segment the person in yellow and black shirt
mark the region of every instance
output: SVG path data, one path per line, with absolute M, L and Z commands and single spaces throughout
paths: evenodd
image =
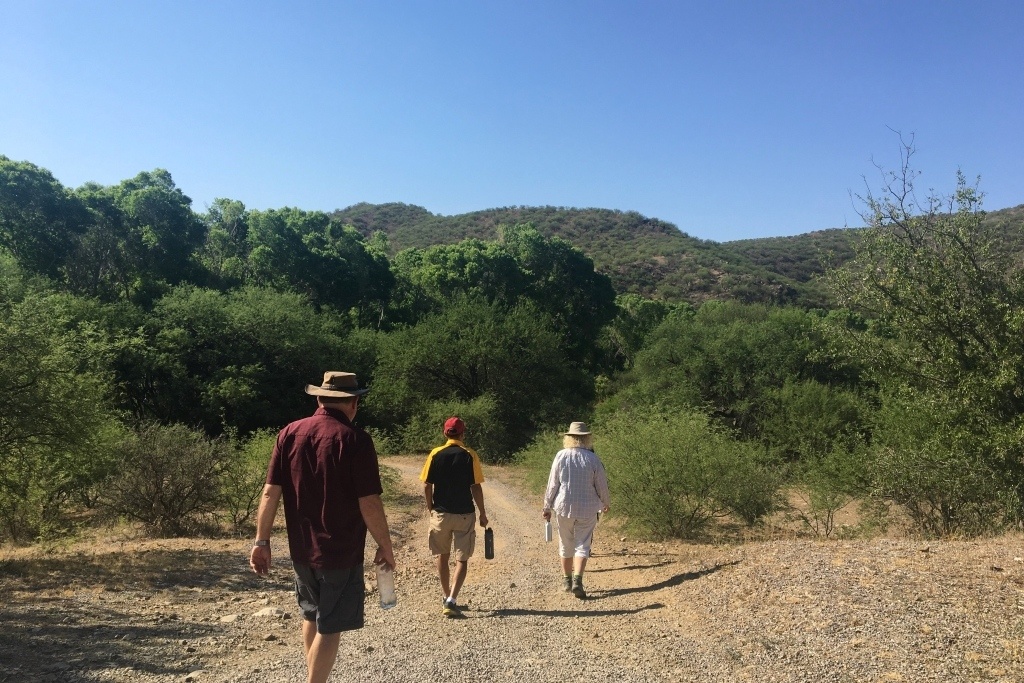
M 474 551 L 476 514 L 478 508 L 480 527 L 486 527 L 487 523 L 482 486 L 484 480 L 479 455 L 462 442 L 466 426 L 460 418 L 452 417 L 445 421 L 443 430 L 447 440 L 445 444 L 430 451 L 419 478 L 424 484 L 425 501 L 430 515 L 429 547 L 435 559 L 443 595 L 442 612 L 447 617 L 460 616 L 462 611 L 455 600 L 468 572 L 468 562 Z M 451 578 L 449 561 L 453 545 L 455 552 L 455 575 Z

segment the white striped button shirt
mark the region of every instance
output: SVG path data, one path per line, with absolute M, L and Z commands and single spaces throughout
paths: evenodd
M 595 453 L 585 448 L 567 448 L 558 452 L 553 461 L 544 498 L 544 510 L 553 509 L 559 516 L 577 518 L 594 518 L 600 510 L 611 504 L 606 474 L 603 464 Z

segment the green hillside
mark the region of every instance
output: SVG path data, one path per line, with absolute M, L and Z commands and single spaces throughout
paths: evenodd
M 498 225 L 530 223 L 544 235 L 561 237 L 589 254 L 600 271 L 608 275 L 619 293 L 637 293 L 657 298 L 697 302 L 709 299 L 730 299 L 748 302 L 788 303 L 806 306 L 828 306 L 828 300 L 816 281 L 829 265 L 836 266 L 851 258 L 858 228 L 827 229 L 794 236 L 750 239 L 722 243 L 690 237 L 670 223 L 634 212 L 556 207 L 504 207 L 451 216 L 436 215 L 421 207 L 398 203 L 376 204 L 361 203 L 333 213 L 336 218 L 353 225 L 366 236 L 378 231 L 387 233 L 393 253 L 406 248 L 455 243 L 468 238 L 491 240 L 498 238 Z M 988 213 L 984 223 L 1004 235 L 1007 250 L 1024 253 L 1024 205 Z
M 817 231 L 794 236 L 751 239 L 734 241 L 723 244 L 746 258 L 754 265 L 801 283 L 806 283 L 823 274 L 828 266 L 838 266 L 854 256 L 854 241 L 860 229 L 848 228 Z M 1000 241 L 1007 252 L 1024 254 L 1024 205 L 988 212 L 982 221 L 982 226 L 997 233 Z
M 728 247 L 758 266 L 801 283 L 806 283 L 823 274 L 828 265 L 838 265 L 854 256 L 853 244 L 859 229 L 832 229 L 791 236 L 739 240 L 726 243 Z
M 692 238 L 669 223 L 633 212 L 555 207 L 505 207 L 452 216 L 435 215 L 420 207 L 401 204 L 372 205 L 363 203 L 334 212 L 335 217 L 354 226 L 366 236 L 380 230 L 387 234 L 393 252 L 408 248 L 453 243 L 469 238 L 492 240 L 497 238 L 499 225 L 530 223 L 547 237 L 557 236 L 580 248 L 593 259 L 598 270 L 610 276 L 618 293 L 631 292 L 666 299 L 696 301 L 722 298 L 753 302 L 793 303 L 803 301 L 813 294 L 805 284 L 753 262 L 750 257 L 726 244 Z
M 1018 263 L 1024 259 L 1024 204 L 1011 208 L 990 212 L 982 222 L 983 226 L 999 235 L 1004 248 L 1008 253 L 1017 254 Z

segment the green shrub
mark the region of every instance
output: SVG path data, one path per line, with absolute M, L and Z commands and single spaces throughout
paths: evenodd
M 67 513 L 68 496 L 71 483 L 61 466 L 61 460 L 67 457 L 44 448 L 29 448 L 19 449 L 18 458 L 8 458 L 3 473 L 0 500 L 0 523 L 5 537 L 17 542 L 52 539 L 69 531 L 71 526 Z
M 783 481 L 782 470 L 764 456 L 763 449 L 755 443 L 739 441 L 722 436 L 712 457 L 716 462 L 713 469 L 718 480 L 714 487 L 717 500 L 730 512 L 748 526 L 753 526 L 780 507 L 779 489 Z
M 6 259 L 0 258 L 0 343 L 0 536 L 19 541 L 53 537 L 71 528 L 69 517 L 79 505 L 91 505 L 93 490 L 112 469 L 111 444 L 118 439 L 120 429 L 115 412 L 109 406 L 111 387 L 107 364 L 110 347 L 109 339 L 94 327 L 77 320 L 79 309 L 87 305 L 69 296 L 45 293 L 40 285 L 17 273 Z
M 386 430 L 372 427 L 364 428 L 370 435 L 373 440 L 375 449 L 379 456 L 384 456 L 397 455 L 402 453 L 401 441 L 390 432 Z
M 232 449 L 226 441 L 220 439 L 212 440 L 182 425 L 166 426 L 148 423 L 122 442 L 120 449 L 121 459 L 119 472 L 111 479 L 102 503 L 109 512 L 127 519 L 142 523 L 149 532 L 162 536 L 181 535 L 208 529 L 223 501 L 221 483 L 221 476 L 232 461 Z
M 430 403 L 423 411 L 413 416 L 402 431 L 402 444 L 405 451 L 411 453 L 427 452 L 444 443 L 443 424 L 448 417 L 456 415 L 462 418 L 466 424 L 465 444 L 476 451 L 485 462 L 499 462 L 508 459 L 508 440 L 506 423 L 497 417 L 499 407 L 492 394 L 485 394 L 470 401 L 447 400 Z
M 400 471 L 392 467 L 382 464 L 379 469 L 383 491 L 382 498 L 386 501 L 392 502 L 397 501 L 401 494 L 401 475 Z
M 5 536 L 15 541 L 49 540 L 71 532 L 74 527 L 72 520 L 75 514 L 94 505 L 103 480 L 115 467 L 115 443 L 121 434 L 120 427 L 111 420 L 105 424 L 92 426 L 93 431 L 88 439 L 80 439 L 73 450 L 57 448 L 51 445 L 36 444 L 9 451 L 7 457 L 0 458 L 0 538 Z
M 613 508 L 624 513 L 631 524 L 654 536 L 692 538 L 705 534 L 714 519 L 734 514 L 748 524 L 753 524 L 776 508 L 779 478 L 765 461 L 759 447 L 732 439 L 714 427 L 706 416 L 696 413 L 655 413 L 643 416 L 622 414 L 599 426 L 595 434 L 595 446 L 606 465 L 613 496 Z
M 952 420 L 925 396 L 916 395 L 912 398 L 888 397 L 878 415 L 870 461 L 873 495 L 894 502 L 906 512 L 920 533 L 930 536 L 944 536 L 954 534 L 974 535 L 997 530 L 1006 522 L 1015 520 L 1021 503 L 1013 482 L 1005 480 L 1006 471 L 999 465 L 993 446 L 997 441 L 977 427 Z
M 545 490 L 554 456 L 562 447 L 562 434 L 555 430 L 549 430 L 540 434 L 524 449 L 516 454 L 514 462 L 525 474 L 527 488 L 540 496 Z
M 267 467 L 276 439 L 276 432 L 269 430 L 262 430 L 253 433 L 240 442 L 233 439 L 231 458 L 225 464 L 220 476 L 220 488 L 221 503 L 226 520 L 237 533 L 241 534 L 252 530 L 254 526 L 253 519 L 258 507 L 266 479 Z
M 836 514 L 865 493 L 865 463 L 863 449 L 853 450 L 838 449 L 819 457 L 806 458 L 801 464 L 796 477 L 797 481 L 796 495 L 804 501 L 804 508 L 791 510 L 816 536 L 831 537 L 836 530 Z
M 864 415 L 868 412 L 864 401 L 856 392 L 811 380 L 805 381 L 787 380 L 781 388 L 766 390 L 759 413 L 759 437 L 779 457 L 789 462 L 818 458 L 836 449 L 853 449 L 860 440 L 860 434 L 866 428 Z

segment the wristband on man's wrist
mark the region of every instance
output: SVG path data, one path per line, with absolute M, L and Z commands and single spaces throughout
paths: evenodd
M 255 540 L 253 545 L 255 546 L 253 547 L 269 547 L 270 545 L 270 540 Z

